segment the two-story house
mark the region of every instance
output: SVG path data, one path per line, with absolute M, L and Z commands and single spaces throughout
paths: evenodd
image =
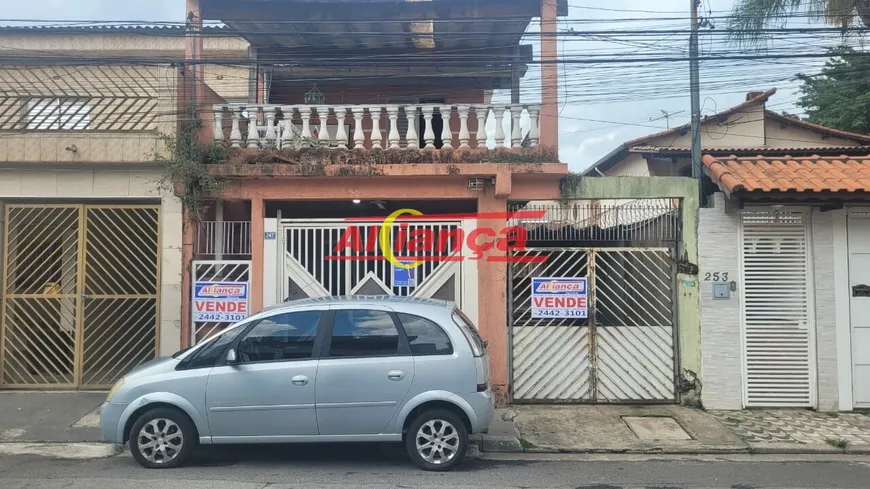
M 174 137 L 179 113 L 179 67 L 172 60 L 185 58 L 184 28 L 121 27 L 6 27 L 0 28 L 0 237 L 2 264 L 0 276 L 0 388 L 106 388 L 131 368 L 160 354 L 171 354 L 180 347 L 181 281 L 182 201 L 160 183 L 164 173 L 155 155 L 167 156 L 163 136 Z M 247 87 L 231 81 L 247 76 L 247 70 L 219 65 L 206 74 L 209 86 L 229 100 L 247 96 Z M 205 53 L 214 57 L 247 59 L 249 45 L 243 39 L 225 37 L 205 39 Z
M 489 343 L 493 387 L 504 397 L 508 376 L 508 349 L 505 251 L 491 244 L 495 235 L 507 227 L 508 201 L 555 197 L 567 166 L 558 162 L 556 18 L 567 13 L 567 4 L 556 0 L 465 1 L 299 0 L 287 1 L 201 0 L 187 2 L 194 24 L 218 20 L 250 43 L 248 97 L 199 106 L 206 125 L 201 136 L 231 149 L 226 161 L 211 168 L 225 183 L 201 225 L 186 225 L 182 266 L 184 291 L 208 283 L 248 283 L 250 312 L 287 299 L 334 295 L 385 294 L 447 299 L 459 303 Z M 208 296 L 184 297 L 182 342 L 197 341 L 219 326 L 208 312 Z M 194 28 L 189 34 L 189 67 L 209 73 L 217 60 L 197 57 L 202 42 L 210 37 Z M 520 89 L 523 77 L 540 68 L 539 90 Z M 489 247 L 485 259 L 475 260 L 469 252 L 475 242 Z M 435 236 L 435 242 L 412 247 L 408 235 Z M 540 37 L 541 57 L 535 59 L 528 41 Z M 385 216 L 401 211 L 402 219 L 382 226 Z M 422 261 L 410 271 L 399 264 Z M 372 229 L 388 230 L 385 238 Z

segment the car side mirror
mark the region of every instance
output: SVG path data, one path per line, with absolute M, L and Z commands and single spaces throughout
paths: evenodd
M 235 349 L 229 349 L 227 353 L 226 359 L 227 363 L 232 364 L 236 363 L 238 360 L 237 355 Z

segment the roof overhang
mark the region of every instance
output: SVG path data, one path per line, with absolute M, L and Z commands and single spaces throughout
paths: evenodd
M 256 47 L 281 47 L 289 50 L 335 52 L 357 49 L 389 49 L 404 50 L 425 47 L 432 49 L 477 49 L 518 45 L 532 18 L 541 16 L 541 0 L 266 0 L 201 0 L 203 19 L 223 22 Z M 559 0 L 559 13 L 567 16 L 567 0 Z

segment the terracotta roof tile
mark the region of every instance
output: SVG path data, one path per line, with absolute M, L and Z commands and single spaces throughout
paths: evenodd
M 756 191 L 765 192 L 870 192 L 870 156 L 852 157 L 821 157 L 817 156 L 794 158 L 768 157 L 736 157 L 720 158 L 710 155 L 704 155 L 702 161 L 707 174 L 728 194 L 741 191 L 750 192 Z

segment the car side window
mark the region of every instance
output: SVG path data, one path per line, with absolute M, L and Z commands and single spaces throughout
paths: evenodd
M 192 355 L 189 361 L 183 361 L 180 367 L 186 369 L 191 369 L 213 367 L 218 361 L 223 359 L 227 349 L 232 342 L 246 329 L 245 326 L 241 326 L 222 334 L 210 340 L 210 343 L 204 346 Z
M 386 356 L 398 354 L 400 340 L 399 333 L 389 313 L 375 310 L 343 310 L 335 310 L 333 330 L 329 350 L 329 357 L 363 357 Z
M 418 356 L 433 355 L 449 355 L 453 353 L 452 345 L 448 336 L 440 326 L 425 318 L 411 314 L 399 313 L 398 316 L 406 334 L 412 355 Z
M 321 315 L 321 311 L 304 311 L 278 314 L 265 318 L 256 324 L 239 343 L 237 351 L 239 362 L 244 363 L 306 359 L 312 357 L 317 333 Z

